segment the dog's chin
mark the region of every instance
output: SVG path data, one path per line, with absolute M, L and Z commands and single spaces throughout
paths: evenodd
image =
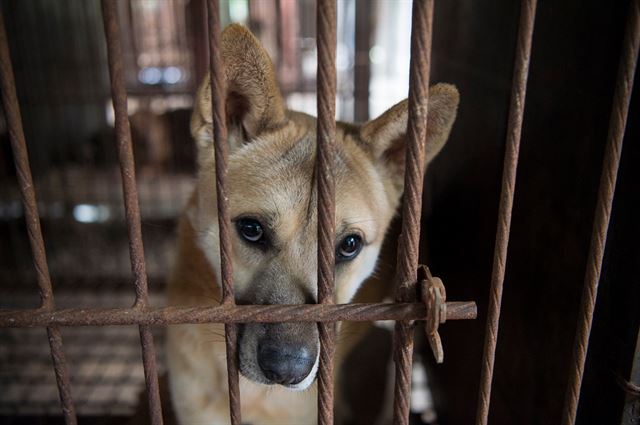
M 291 391 L 303 391 L 307 389 L 312 385 L 316 378 L 317 372 L 317 365 L 314 365 L 314 368 L 311 372 L 305 379 L 300 382 L 296 384 L 288 385 L 283 385 L 274 383 L 269 381 L 265 378 L 256 376 L 256 374 L 243 372 L 242 370 L 240 371 L 243 376 L 252 382 L 259 385 L 272 387 L 277 386 L 284 388 Z

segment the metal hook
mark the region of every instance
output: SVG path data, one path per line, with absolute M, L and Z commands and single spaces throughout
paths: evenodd
M 441 339 L 438 330 L 440 324 L 446 322 L 446 291 L 443 283 L 441 279 L 437 277 L 433 277 L 428 267 L 420 265 L 418 269 L 418 276 L 419 286 L 421 290 L 421 298 L 426 307 L 427 312 L 426 329 L 426 335 L 437 363 L 443 363 L 444 355 Z

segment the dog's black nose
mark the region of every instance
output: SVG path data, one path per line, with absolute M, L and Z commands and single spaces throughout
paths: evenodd
M 315 362 L 315 357 L 310 350 L 303 346 L 298 345 L 267 342 L 264 342 L 258 345 L 258 363 L 265 377 L 274 383 L 285 385 L 294 385 L 299 383 L 305 379 L 311 371 Z

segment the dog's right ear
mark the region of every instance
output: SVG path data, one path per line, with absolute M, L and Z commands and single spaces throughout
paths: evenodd
M 389 174 L 390 180 L 395 189 L 394 193 L 398 198 L 403 189 L 405 161 L 405 145 L 407 133 L 408 109 L 408 101 L 404 100 L 391 108 L 377 118 L 364 124 L 360 130 L 360 137 L 371 152 L 375 160 L 382 164 Z M 424 166 L 431 162 L 440 151 L 446 142 L 456 117 L 459 100 L 459 93 L 455 86 L 441 83 L 431 87 L 429 93 L 426 144 L 425 161 Z
M 248 142 L 266 130 L 276 129 L 286 123 L 285 107 L 277 83 L 272 63 L 266 51 L 254 35 L 244 25 L 232 24 L 223 31 L 220 46 L 224 71 L 226 92 L 225 94 L 226 120 L 229 132 L 229 139 L 232 146 Z M 191 123 L 191 133 L 200 148 L 212 145 L 212 110 L 210 76 L 207 74 L 197 93 Z

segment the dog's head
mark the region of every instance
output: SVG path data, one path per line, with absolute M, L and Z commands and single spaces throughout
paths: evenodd
M 228 172 L 228 190 L 230 214 L 232 222 L 233 280 L 237 304 L 286 304 L 315 303 L 317 293 L 317 215 L 315 161 L 316 139 L 316 118 L 287 110 L 280 93 L 270 59 L 255 37 L 241 25 L 231 25 L 222 34 L 221 52 L 226 84 L 226 109 L 230 152 Z M 407 125 L 407 101 L 402 101 L 377 118 L 363 125 L 338 123 L 336 138 L 335 178 L 336 200 L 335 294 L 337 303 L 348 302 L 366 278 L 373 272 L 385 233 L 399 203 L 403 187 L 405 133 Z M 241 326 L 239 341 L 240 369 L 245 376 L 259 383 L 279 384 L 296 389 L 304 389 L 315 379 L 320 345 L 316 323 L 278 324 L 249 324 Z M 199 176 L 196 206 L 190 212 L 191 220 L 199 235 L 199 242 L 219 280 L 219 255 L 210 79 L 206 77 L 198 92 L 191 127 L 192 134 L 198 145 Z M 455 118 L 459 94 L 453 85 L 439 84 L 431 88 L 429 101 L 427 162 L 433 159 L 445 143 Z

